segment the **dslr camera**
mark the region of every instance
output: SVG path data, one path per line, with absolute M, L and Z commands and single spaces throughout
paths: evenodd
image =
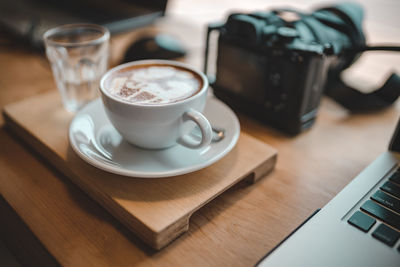
M 219 32 L 216 63 L 215 68 L 215 78 L 209 78 L 216 96 L 231 106 L 234 110 L 239 110 L 256 118 L 289 134 L 297 134 L 313 125 L 316 118 L 320 100 L 327 82 L 337 79 L 341 71 L 351 65 L 365 46 L 365 38 L 361 28 L 363 16 L 363 11 L 360 6 L 348 3 L 316 10 L 310 14 L 304 14 L 295 10 L 279 9 L 266 12 L 257 12 L 248 14 L 238 13 L 230 14 L 225 23 L 210 24 L 208 27 L 205 56 L 204 71 L 207 75 L 210 40 L 210 35 L 215 31 Z

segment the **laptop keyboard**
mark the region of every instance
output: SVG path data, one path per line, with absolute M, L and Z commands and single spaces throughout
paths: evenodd
M 367 200 L 361 205 L 360 210 L 357 211 L 348 219 L 348 223 L 353 226 L 366 233 L 368 233 L 378 221 L 379 224 L 372 233 L 371 235 L 376 239 L 391 247 L 393 247 L 400 238 L 400 168 L 398 168 L 380 188 Z M 400 244 L 396 249 L 400 253 Z

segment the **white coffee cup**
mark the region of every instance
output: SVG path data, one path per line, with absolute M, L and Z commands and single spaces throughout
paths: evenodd
M 148 149 L 161 149 L 170 147 L 178 143 L 189 148 L 197 149 L 207 146 L 211 143 L 212 135 L 211 125 L 201 112 L 203 111 L 206 104 L 207 96 L 207 92 L 209 85 L 206 76 L 201 72 L 186 64 L 178 62 L 165 60 L 141 60 L 120 65 L 108 71 L 102 78 L 100 82 L 100 89 L 103 103 L 107 116 L 112 124 L 125 140 L 134 145 Z M 152 64 L 157 65 L 165 65 L 184 69 L 197 75 L 201 80 L 201 88 L 193 95 L 182 100 L 170 103 L 148 105 L 144 104 L 127 102 L 111 94 L 106 87 L 108 79 L 117 72 L 129 67 L 142 65 L 147 66 Z M 185 123 L 188 121 L 192 121 L 200 128 L 202 135 L 200 142 L 195 140 L 188 134 L 195 125 L 191 123 Z

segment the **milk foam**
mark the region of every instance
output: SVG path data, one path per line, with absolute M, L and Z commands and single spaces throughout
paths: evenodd
M 199 89 L 200 85 L 199 81 L 191 72 L 168 66 L 152 66 L 148 67 L 136 68 L 122 72 L 120 76 L 112 78 L 108 91 L 113 95 L 121 99 L 132 103 L 149 104 L 156 104 L 169 103 L 179 101 L 189 97 L 196 93 Z

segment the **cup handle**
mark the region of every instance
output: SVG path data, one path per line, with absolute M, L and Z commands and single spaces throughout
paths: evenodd
M 201 141 L 197 142 L 192 139 L 187 135 L 182 136 L 178 141 L 178 143 L 182 145 L 192 149 L 196 149 L 201 148 L 207 146 L 211 143 L 212 137 L 212 129 L 210 124 L 203 114 L 193 109 L 190 109 L 183 114 L 183 121 L 185 122 L 190 120 L 197 124 L 201 132 Z

